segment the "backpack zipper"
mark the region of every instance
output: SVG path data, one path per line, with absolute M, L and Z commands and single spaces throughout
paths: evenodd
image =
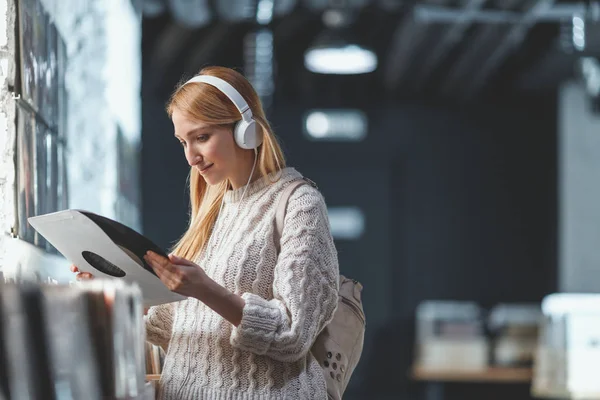
M 365 322 L 365 318 L 362 312 L 359 307 L 355 305 L 352 301 L 347 299 L 343 296 L 340 296 L 342 302 L 350 307 L 352 310 L 361 321 L 364 326 Z

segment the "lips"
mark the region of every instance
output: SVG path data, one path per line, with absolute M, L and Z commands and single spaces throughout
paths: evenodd
M 213 166 L 214 164 L 213 165 L 212 163 L 208 165 L 200 169 L 199 168 L 200 173 L 204 173 L 205 172 Z

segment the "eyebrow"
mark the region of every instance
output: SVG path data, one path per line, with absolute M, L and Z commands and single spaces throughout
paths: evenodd
M 188 137 L 200 132 L 203 131 L 210 129 L 210 126 L 204 126 L 206 127 L 201 127 L 193 129 L 185 134 L 184 137 Z M 175 133 L 174 132 L 174 136 L 179 139 L 181 139 L 181 137 Z

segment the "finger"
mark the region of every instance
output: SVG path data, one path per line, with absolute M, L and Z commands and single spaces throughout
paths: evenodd
M 180 280 L 177 275 L 166 270 L 161 267 L 155 268 L 156 274 L 161 281 L 169 290 L 173 290 L 179 286 Z
M 158 262 L 160 261 L 147 253 L 143 257 L 144 260 L 156 273 L 159 269 L 161 272 L 165 269 L 163 265 Z
M 78 267 L 73 264 L 70 267 L 71 272 L 75 273 L 79 272 L 79 271 Z
M 165 268 L 169 269 L 169 268 L 171 264 L 169 259 L 154 252 L 150 251 L 149 251 L 145 254 L 144 258 L 148 261 L 152 261 L 154 264 L 159 265 Z
M 76 279 L 79 281 L 80 280 L 89 280 L 93 279 L 93 275 L 90 273 L 85 272 L 81 272 L 76 275 Z
M 169 255 L 169 259 L 173 264 L 189 266 L 196 266 L 196 264 L 191 261 L 181 257 L 175 256 L 174 254 L 170 254 L 172 255 Z
M 170 259 L 166 258 L 155 253 L 153 253 L 144 258 L 151 264 L 153 268 L 158 275 L 158 269 L 162 270 L 163 275 L 167 277 L 172 280 L 178 280 L 181 272 L 182 266 L 172 263 Z
M 152 267 L 154 271 L 159 278 L 164 283 L 168 286 L 172 282 L 178 280 L 178 272 L 179 268 L 171 263 L 168 259 L 157 255 L 156 254 L 152 255 L 146 254 L 144 258 L 148 264 Z
M 171 291 L 176 291 L 183 281 L 185 273 L 185 269 L 190 267 L 177 264 L 173 264 L 170 260 L 156 254 L 152 254 L 144 257 L 151 266 L 162 283 Z

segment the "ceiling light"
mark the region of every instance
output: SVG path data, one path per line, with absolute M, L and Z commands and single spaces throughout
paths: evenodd
M 352 30 L 353 16 L 348 10 L 332 9 L 323 13 L 324 31 L 318 35 L 315 41 L 306 51 L 304 55 L 304 65 L 310 72 L 325 74 L 338 74 L 342 75 L 361 74 L 373 72 L 377 67 L 378 61 L 375 52 L 361 43 Z
M 360 74 L 372 72 L 377 68 L 377 58 L 374 52 L 355 44 L 345 44 L 333 46 L 316 48 L 309 48 L 305 54 L 304 63 L 306 68 L 312 72 L 326 74 Z
M 329 120 L 325 114 L 321 112 L 314 112 L 309 114 L 306 120 L 305 124 L 307 133 L 313 137 L 318 139 L 326 137 L 330 128 Z
M 305 117 L 304 124 L 304 132 L 310 140 L 319 141 L 361 141 L 366 137 L 367 131 L 367 117 L 362 111 L 354 109 L 339 109 L 327 110 L 324 109 L 320 110 L 313 110 L 308 112 Z

